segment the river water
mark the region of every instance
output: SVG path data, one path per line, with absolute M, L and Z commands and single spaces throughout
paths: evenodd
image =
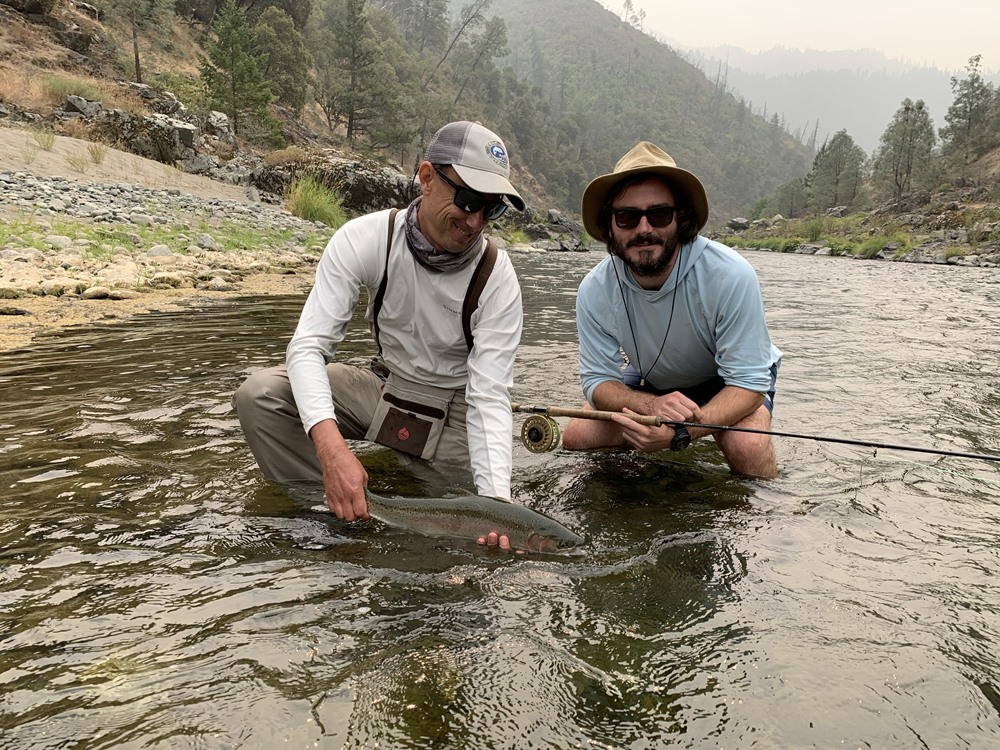
M 70 330 L 0 359 L 0 748 L 790 748 L 994 748 L 1000 739 L 1000 463 L 792 438 L 776 439 L 781 475 L 772 482 L 732 478 L 710 440 L 680 455 L 583 455 L 515 448 L 514 496 L 587 536 L 584 556 L 512 556 L 464 542 L 409 535 L 371 523 L 344 525 L 307 497 L 293 497 L 258 474 L 228 403 L 246 373 L 280 359 L 303 299 L 299 297 L 229 301 L 143 317 L 125 325 Z M 761 278 L 773 338 L 786 355 L 779 375 L 774 430 L 965 452 L 1000 454 L 1000 275 L 995 271 L 748 252 Z M 576 284 L 601 254 L 529 253 L 514 255 L 525 298 L 525 334 L 517 362 L 515 401 L 579 406 L 573 309 Z M 424 481 L 401 471 L 383 450 L 363 452 L 374 490 L 416 495 Z M 372 343 L 357 325 L 346 348 L 361 359 Z

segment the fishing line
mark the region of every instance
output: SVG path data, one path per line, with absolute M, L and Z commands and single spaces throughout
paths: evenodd
M 614 415 L 624 416 L 640 424 L 657 427 L 662 426 L 696 428 L 718 431 L 740 432 L 850 445 L 886 450 L 896 450 L 1000 462 L 1000 455 L 973 453 L 849 438 L 825 436 L 694 422 L 667 420 L 657 416 L 625 414 L 621 412 L 525 405 L 511 403 L 512 412 L 541 414 L 551 417 L 561 416 L 565 417 L 612 421 Z
M 818 441 L 868 447 L 878 449 L 909 451 L 939 455 L 995 461 L 1000 461 L 1000 455 L 983 454 L 922 447 L 856 439 L 813 435 L 730 426 L 691 422 L 665 420 L 661 420 L 662 425 L 691 427 L 722 431 L 740 432 Z
M 991 487 L 1000 488 L 1000 482 L 973 474 L 957 470 L 943 465 L 939 463 L 929 463 L 900 456 L 896 456 L 892 459 L 898 463 L 926 470 L 929 469 L 941 474 L 965 480 L 973 484 L 982 484 Z

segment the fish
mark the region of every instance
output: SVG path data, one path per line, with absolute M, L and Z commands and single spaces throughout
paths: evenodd
M 369 515 L 391 526 L 431 536 L 442 536 L 477 540 L 492 531 L 508 537 L 512 549 L 542 552 L 561 552 L 568 551 L 583 544 L 583 537 L 551 518 L 522 505 L 492 497 L 473 495 L 445 498 L 384 497 L 366 490 Z

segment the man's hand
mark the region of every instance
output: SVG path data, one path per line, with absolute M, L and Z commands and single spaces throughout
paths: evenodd
M 626 443 L 636 450 L 642 452 L 651 452 L 669 448 L 676 432 L 672 427 L 665 425 L 658 427 L 642 425 L 626 416 L 616 415 L 612 418 L 622 429 L 622 436 Z M 693 400 L 676 391 L 649 400 L 646 415 L 659 416 L 663 421 L 678 422 L 700 421 L 700 408 Z M 639 413 L 624 406 L 622 415 Z
M 653 398 L 650 404 L 651 410 L 648 414 L 659 416 L 663 421 L 680 422 L 699 421 L 700 413 L 700 407 L 692 400 L 677 390 L 664 395 Z
M 357 458 L 349 448 L 340 433 L 335 420 L 323 420 L 315 425 L 310 431 L 310 436 L 316 447 L 317 455 L 321 465 L 325 495 L 328 507 L 337 517 L 349 522 L 356 520 L 369 518 L 365 494 L 368 478 L 367 472 Z
M 614 414 L 612 420 L 622 429 L 622 437 L 627 445 L 640 452 L 651 452 L 668 448 L 674 435 L 673 429 L 665 425 L 658 427 L 641 424 L 623 415 L 638 413 L 624 407 L 621 414 Z
M 511 551 L 511 547 L 509 539 L 506 535 L 498 535 L 497 532 L 490 532 L 489 534 L 478 539 L 478 544 L 497 548 L 503 551 Z M 517 550 L 518 555 L 522 553 L 522 550 Z

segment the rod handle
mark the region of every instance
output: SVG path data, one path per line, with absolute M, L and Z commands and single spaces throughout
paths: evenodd
M 521 413 L 540 414 L 552 417 L 564 417 L 588 419 L 604 421 L 613 421 L 612 416 L 617 415 L 624 416 L 640 424 L 658 427 L 664 423 L 659 416 L 635 415 L 618 412 L 546 406 L 526 405 L 512 402 L 511 407 L 512 412 Z

